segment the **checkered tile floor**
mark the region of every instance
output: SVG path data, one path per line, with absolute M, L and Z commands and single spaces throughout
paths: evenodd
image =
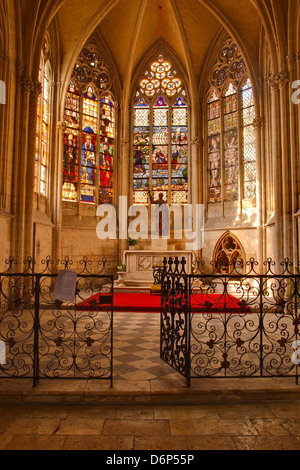
M 114 380 L 145 381 L 155 379 L 167 379 L 178 375 L 170 367 L 161 361 L 160 356 L 160 313 L 126 313 L 114 312 Z

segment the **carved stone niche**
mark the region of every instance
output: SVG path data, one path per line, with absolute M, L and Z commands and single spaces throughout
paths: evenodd
M 213 259 L 215 271 L 221 274 L 241 274 L 244 272 L 246 259 L 244 249 L 242 245 L 236 236 L 232 232 L 227 231 L 220 239 L 217 244 L 214 251 Z

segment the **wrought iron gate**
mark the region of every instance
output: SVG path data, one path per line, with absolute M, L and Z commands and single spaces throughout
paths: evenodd
M 92 263 L 85 258 L 78 265 L 82 268 L 77 274 L 77 288 L 75 301 L 71 302 L 58 301 L 52 297 L 57 274 L 51 271 L 53 261 L 48 257 L 44 263 L 45 269 L 39 274 L 33 272 L 34 263 L 29 258 L 25 264 L 25 270 L 21 273 L 14 270 L 14 259 L 7 260 L 8 270 L 0 274 L 0 340 L 5 346 L 6 355 L 5 364 L 0 364 L 0 378 L 32 379 L 35 387 L 41 379 L 109 379 L 112 386 L 113 368 L 113 275 L 105 274 L 107 262 L 98 263 L 97 270 L 92 269 Z M 61 262 L 62 269 L 69 270 L 72 262 L 67 258 Z
M 298 266 L 293 274 L 293 265 L 287 259 L 282 262 L 280 275 L 273 272 L 275 263 L 268 259 L 264 264 L 264 273 L 256 272 L 257 263 L 252 259 L 244 267 L 237 263 L 226 273 L 221 273 L 214 270 L 208 274 L 203 274 L 204 264 L 199 261 L 194 265 L 194 274 L 186 274 L 185 269 L 185 260 L 180 261 L 176 259 L 165 260 L 161 273 L 161 291 L 162 295 L 161 314 L 161 359 L 186 378 L 188 386 L 195 378 L 295 378 L 298 385 L 299 369 L 298 351 L 300 344 L 300 278 Z
M 167 263 L 165 259 L 161 282 L 162 286 L 161 297 L 161 333 L 160 356 L 162 360 L 186 378 L 188 385 L 190 385 L 190 325 L 188 277 L 184 271 L 184 263 L 181 267 L 181 271 L 179 271 L 179 263 L 177 259 L 175 260 L 174 271 L 172 271 L 173 265 L 172 261 L 169 262 L 167 271 Z

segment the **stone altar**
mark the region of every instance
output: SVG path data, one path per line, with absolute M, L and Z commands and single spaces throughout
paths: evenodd
M 126 271 L 123 282 L 116 283 L 116 287 L 118 290 L 147 291 L 147 293 L 153 284 L 153 267 L 163 265 L 163 260 L 166 256 L 167 259 L 176 257 L 180 260 L 184 257 L 186 260 L 186 273 L 192 273 L 193 252 L 189 251 L 173 250 L 168 249 L 167 240 L 161 239 L 159 240 L 154 240 L 149 248 L 141 250 L 128 250 L 123 253 L 123 262 L 126 266 Z

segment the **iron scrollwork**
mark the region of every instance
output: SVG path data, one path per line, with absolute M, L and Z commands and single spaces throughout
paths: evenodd
M 189 371 L 185 370 L 184 375 L 190 379 L 198 378 L 295 377 L 298 384 L 298 365 L 293 363 L 292 358 L 294 352 L 293 345 L 299 338 L 300 279 L 299 266 L 295 266 L 286 258 L 278 267 L 270 257 L 261 266 L 252 258 L 246 263 L 241 264 L 239 260 L 233 260 L 230 270 L 226 273 L 220 273 L 216 262 L 207 267 L 201 259 L 195 259 L 192 274 L 183 273 L 173 261 L 165 262 L 162 286 L 162 351 L 164 360 L 182 373 L 180 362 L 176 363 L 177 343 L 166 339 L 175 337 L 187 339 L 181 351 L 185 358 L 185 365 L 190 367 Z M 185 351 L 185 344 L 189 345 L 189 350 Z M 176 315 L 179 321 L 174 323 Z
M 6 262 L 7 270 L 0 274 L 0 340 L 4 342 L 6 347 L 6 364 L 0 366 L 0 378 L 32 378 L 35 386 L 41 378 L 110 379 L 112 384 L 113 328 L 113 267 L 108 257 L 95 262 L 84 258 L 76 264 L 77 286 L 74 302 L 63 302 L 53 298 L 54 287 L 59 269 L 68 270 L 73 269 L 73 261 L 67 257 L 57 263 L 48 257 L 40 263 L 40 271 L 36 273 L 36 264 L 32 258 L 25 260 L 22 272 L 15 260 L 11 258 Z

